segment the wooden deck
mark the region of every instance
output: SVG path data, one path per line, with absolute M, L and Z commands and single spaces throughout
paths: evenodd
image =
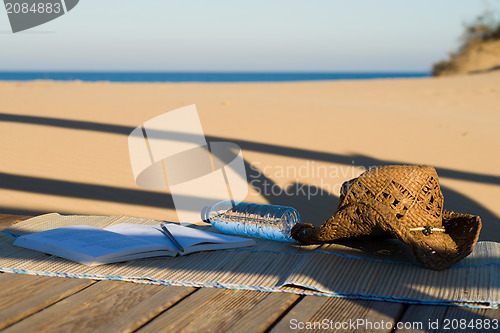
M 239 291 L 224 289 L 144 285 L 125 282 L 60 278 L 4 273 L 0 273 L 0 331 L 5 332 L 172 332 L 178 331 L 211 332 L 291 332 L 307 325 L 316 325 L 316 331 L 329 331 L 352 332 L 359 331 L 390 332 L 429 332 L 429 323 L 440 325 L 437 332 L 498 332 L 500 323 L 500 309 L 470 309 L 457 307 L 413 305 L 378 301 L 353 300 L 315 296 L 303 296 L 287 293 L 271 293 L 252 291 Z M 0 215 L 0 230 L 30 216 Z M 460 329 L 463 322 L 470 326 Z M 483 329 L 476 329 L 480 322 Z M 485 328 L 488 319 L 490 328 Z M 403 329 L 412 325 L 414 329 Z M 399 330 L 396 325 L 404 325 Z M 471 323 L 475 325 L 472 330 Z

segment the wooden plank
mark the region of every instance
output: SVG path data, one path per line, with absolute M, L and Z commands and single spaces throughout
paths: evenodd
M 287 309 L 299 296 L 286 293 L 269 293 L 253 291 L 206 288 L 202 288 L 183 300 L 150 322 L 139 330 L 140 333 L 165 331 L 172 332 L 180 331 L 195 332 L 224 332 L 228 331 L 245 332 L 263 331 Z
M 33 276 L 20 274 L 6 273 L 0 276 L 0 284 L 2 288 L 0 290 L 0 311 L 2 311 L 9 307 L 18 300 L 24 298 L 29 297 L 35 293 L 52 287 L 66 280 L 62 278 L 55 278 L 40 276 Z
M 328 299 L 326 297 L 318 296 L 306 296 L 289 311 L 286 316 L 281 319 L 273 328 L 270 332 L 278 333 L 291 331 L 291 321 L 293 320 L 297 322 L 307 322 L 325 303 Z
M 235 324 L 230 327 L 228 331 L 231 332 L 263 332 L 267 330 L 282 314 L 286 312 L 293 303 L 299 299 L 299 295 L 287 293 L 269 293 L 265 298 L 239 319 L 235 321 Z M 257 294 L 261 292 L 253 292 Z
M 407 309 L 397 325 L 403 325 L 401 329 L 396 328 L 395 332 L 413 332 L 417 333 L 424 332 L 429 332 L 429 320 L 433 321 L 438 318 L 443 318 L 446 313 L 447 307 L 445 306 L 437 306 L 415 305 L 410 305 Z M 404 328 L 404 325 L 411 325 L 411 327 Z
M 163 313 L 137 331 L 142 333 L 149 332 L 173 331 L 176 330 L 176 326 L 181 324 L 186 321 L 193 320 L 195 312 L 200 312 L 201 308 L 203 312 L 209 305 L 210 301 L 216 298 L 217 294 L 221 292 L 221 290 L 213 288 L 201 288 L 172 308 Z
M 187 287 L 167 286 L 160 289 L 150 297 L 147 298 L 142 301 L 128 310 L 120 313 L 114 313 L 110 314 L 110 320 L 103 325 L 97 328 L 94 332 L 130 332 L 135 330 L 145 324 L 153 318 L 173 305 L 181 299 L 194 292 L 197 288 Z
M 492 328 L 488 329 L 478 329 L 477 326 L 480 322 L 484 326 L 486 318 L 490 320 L 497 319 L 500 326 L 500 309 L 476 309 L 452 306 L 439 306 L 417 305 L 410 305 L 398 324 L 403 326 L 399 330 L 396 326 L 395 332 L 449 332 L 460 331 L 464 332 L 468 331 L 479 332 L 490 332 L 497 331 Z M 474 328 L 470 326 L 464 326 L 460 327 L 460 325 L 471 325 L 475 325 Z
M 347 332 L 368 332 L 372 331 L 383 332 L 391 332 L 392 327 L 403 312 L 405 308 L 404 304 L 389 302 L 374 301 L 337 298 L 329 298 L 317 296 L 306 296 L 291 309 L 273 328 L 270 332 L 286 332 L 303 328 L 302 332 L 322 330 L 327 330 Z M 374 328 L 379 325 L 381 325 L 379 330 Z
M 0 276 L 0 330 L 15 323 L 68 296 L 85 288 L 94 282 L 90 280 L 73 279 L 38 276 L 31 276 L 16 274 L 5 273 Z
M 108 328 L 107 332 L 118 331 L 113 327 L 108 327 L 109 322 L 116 316 L 124 317 L 126 313 L 137 314 L 139 304 L 145 305 L 151 297 L 164 288 L 174 288 L 172 287 L 156 286 L 115 281 L 100 281 L 81 291 L 72 295 L 53 305 L 48 307 L 33 315 L 7 328 L 4 332 L 38 332 L 42 331 L 51 332 L 59 331 L 78 332 L 92 332 L 102 327 Z M 137 321 L 137 325 L 141 325 L 143 320 L 152 314 L 141 315 L 140 318 L 131 317 L 127 319 L 129 323 L 123 326 L 132 327 L 132 322 Z M 173 292 L 174 297 L 178 293 Z M 159 297 L 154 300 L 158 302 Z M 153 311 L 157 307 L 153 306 Z

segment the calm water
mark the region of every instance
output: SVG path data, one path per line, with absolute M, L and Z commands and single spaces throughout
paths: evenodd
M 330 80 L 352 80 L 365 79 L 430 77 L 430 72 L 358 72 L 304 73 L 276 73 L 264 72 L 260 73 L 254 72 L 225 72 L 221 73 L 209 72 L 0 72 L 0 80 L 17 81 L 44 80 L 49 80 L 70 81 L 74 80 L 89 81 L 93 82 L 98 81 L 123 82 L 272 82 L 307 81 Z

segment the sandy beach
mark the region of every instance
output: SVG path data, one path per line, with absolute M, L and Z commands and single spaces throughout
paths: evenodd
M 40 81 L 30 82 L 0 82 L 0 209 L 1 213 L 36 214 L 51 212 L 66 214 L 121 215 L 177 221 L 171 198 L 167 192 L 140 189 L 133 180 L 127 144 L 128 134 L 143 122 L 173 109 L 196 103 L 204 131 L 209 140 L 222 140 L 237 143 L 241 148 L 255 186 L 250 186 L 246 201 L 293 206 L 300 212 L 303 221 L 320 224 L 336 210 L 341 182 L 357 176 L 367 167 L 385 164 L 428 164 L 437 168 L 447 209 L 482 216 L 483 228 L 480 239 L 500 241 L 500 119 L 500 71 L 466 76 L 434 78 L 282 83 L 97 83 Z

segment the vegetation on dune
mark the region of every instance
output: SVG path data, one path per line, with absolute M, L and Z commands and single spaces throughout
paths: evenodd
M 479 16 L 471 23 L 465 25 L 461 38 L 461 45 L 457 52 L 450 53 L 448 60 L 443 60 L 433 65 L 432 70 L 432 75 L 437 76 L 448 73 L 451 73 L 459 70 L 457 60 L 458 58 L 466 53 L 472 48 L 482 43 L 494 41 L 500 41 L 500 19 L 496 19 L 494 12 L 489 11 L 484 14 Z

